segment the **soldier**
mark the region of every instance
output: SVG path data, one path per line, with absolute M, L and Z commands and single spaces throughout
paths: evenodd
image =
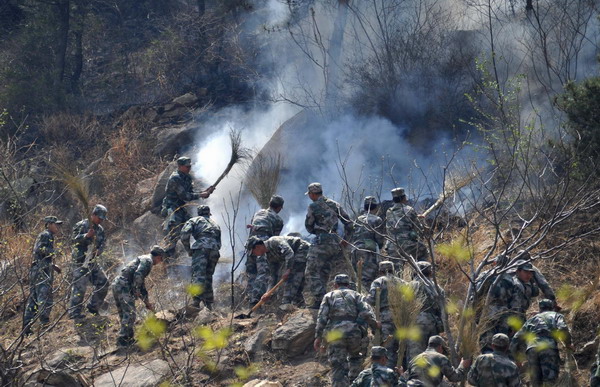
M 388 237 L 384 248 L 385 252 L 395 264 L 396 270 L 402 272 L 404 264 L 403 254 L 407 254 L 412 256 L 418 261 L 422 261 L 427 260 L 428 252 L 426 247 L 418 238 L 424 232 L 424 227 L 419 218 L 416 212 L 408 203 L 404 188 L 395 188 L 391 190 L 394 205 L 386 212 L 386 232 Z
M 278 214 L 282 209 L 284 204 L 284 200 L 281 196 L 275 195 L 270 198 L 269 209 L 262 209 L 255 213 L 251 221 L 251 224 L 246 227 L 250 229 L 250 237 L 254 236 L 264 241 L 273 236 L 279 236 L 283 228 L 283 221 Z M 267 289 L 269 272 L 268 263 L 265 256 L 258 257 L 250 253 L 247 257 L 246 262 L 246 272 L 248 279 L 247 287 L 249 292 L 249 304 L 251 308 L 258 302 Z
M 326 332 L 331 341 L 328 342 L 327 355 L 332 368 L 331 379 L 332 387 L 345 387 L 349 385 L 349 380 L 354 380 L 362 369 L 362 363 L 365 355 L 360 353 L 362 335 L 359 325 L 366 321 L 373 329 L 381 328 L 381 323 L 377 322 L 370 306 L 364 301 L 359 293 L 348 288 L 351 279 L 345 274 L 339 274 L 334 278 L 335 290 L 328 293 L 323 297 L 317 318 L 314 346 L 316 352 L 320 350 L 323 334 Z
M 343 222 L 345 229 L 345 234 L 349 235 L 352 230 L 352 223 L 348 215 L 338 203 L 324 196 L 321 183 L 311 183 L 306 193 L 312 201 L 308 208 L 305 223 L 306 230 L 310 233 L 316 235 L 316 240 L 310 247 L 308 254 L 305 276 L 313 301 L 311 308 L 316 310 L 320 306 L 327 284 L 331 270 L 333 264 L 343 259 L 343 254 L 340 238 L 337 234 L 338 221 Z
M 254 256 L 266 256 L 269 265 L 270 279 L 269 288 L 272 288 L 279 280 L 280 272 L 284 272 L 283 276 L 287 281 L 284 287 L 281 304 L 289 304 L 293 302 L 299 304 L 303 303 L 301 290 L 306 264 L 306 258 L 310 244 L 300 238 L 291 236 L 274 236 L 264 241 L 256 237 L 251 237 L 247 243 Z
M 458 369 L 453 368 L 450 361 L 445 355 L 447 346 L 443 338 L 437 335 L 429 338 L 426 350 L 411 360 L 408 367 L 408 371 L 409 380 L 418 380 L 428 387 L 441 386 L 444 375 L 451 382 L 458 382 L 464 380 L 468 369 L 471 363 L 471 359 L 461 359 Z
M 191 159 L 188 157 L 181 157 L 177 159 L 178 170 L 172 173 L 167 182 L 165 190 L 165 196 L 163 200 L 161 214 L 167 218 L 165 224 L 166 241 L 167 245 L 166 250 L 166 256 L 171 257 L 175 254 L 177 241 L 179 240 L 182 226 L 190 217 L 185 207 L 187 202 L 203 198 L 208 198 L 215 188 L 211 186 L 204 191 L 199 192 L 194 192 L 192 179 L 190 175 L 191 168 Z
M 212 282 L 215 269 L 220 257 L 219 252 L 221 245 L 221 230 L 218 224 L 210 218 L 211 214 L 209 206 L 203 205 L 198 207 L 198 216 L 190 219 L 184 224 L 181 234 L 181 240 L 187 252 L 192 257 L 192 283 L 201 286 L 201 294 L 194 295 L 193 305 L 198 308 L 202 300 L 205 306 L 210 310 L 212 310 L 214 299 Z M 194 237 L 195 243 L 190 247 L 190 236 Z
M 399 284 L 405 282 L 394 276 L 394 269 L 392 261 L 383 261 L 379 263 L 379 272 L 381 276 L 372 282 L 369 293 L 366 300 L 372 307 L 376 306 L 377 289 L 380 289 L 379 297 L 380 313 L 380 318 L 382 326 L 381 336 L 383 345 L 386 349 L 389 356 L 387 356 L 388 361 L 387 366 L 393 368 L 397 363 L 397 354 L 399 346 L 399 342 L 395 335 L 396 329 L 392 316 L 392 312 L 389 307 L 388 290 L 389 282 Z
M 130 262 L 122 268 L 120 275 L 116 277 L 112 284 L 112 289 L 121 322 L 121 327 L 118 335 L 117 344 L 120 347 L 128 347 L 134 343 L 134 327 L 136 319 L 135 299 L 142 299 L 147 309 L 154 312 L 155 310 L 153 306 L 149 301 L 148 292 L 145 286 L 145 279 L 150 273 L 153 266 L 162 262 L 165 255 L 165 250 L 158 246 L 153 246 L 149 255 L 143 255 L 138 257 Z
M 97 204 L 94 208 L 89 219 L 85 219 L 79 222 L 74 226 L 71 239 L 72 245 L 73 273 L 73 280 L 70 304 L 69 317 L 77 321 L 84 318 L 82 311 L 85 298 L 86 289 L 89 281 L 94 286 L 94 290 L 87 305 L 87 310 L 92 314 L 97 314 L 105 298 L 108 291 L 108 281 L 106 275 L 98 262 L 98 258 L 104 250 L 105 238 L 104 230 L 101 224 L 106 218 L 107 210 L 103 205 Z
M 508 356 L 508 352 L 510 341 L 507 335 L 499 333 L 493 336 L 491 343 L 493 349 L 493 353 L 483 354 L 477 357 L 468 374 L 468 382 L 474 386 L 479 387 L 483 387 L 491 385 L 499 387 L 517 387 L 521 386 L 518 367 Z
M 378 261 L 377 248 L 381 249 L 385 240 L 383 233 L 383 221 L 376 214 L 378 207 L 378 203 L 375 197 L 371 196 L 365 197 L 363 206 L 365 213 L 359 216 L 355 222 L 352 237 L 352 243 L 353 247 L 352 256 L 352 263 L 358 274 L 358 265 L 362 260 L 362 282 L 365 289 L 369 289 L 372 281 L 376 278 L 378 269 Z
M 415 275 L 415 279 L 410 284 L 414 291 L 416 297 L 422 300 L 422 308 L 417 317 L 416 324 L 420 331 L 420 339 L 415 341 L 409 339 L 407 351 L 409 360 L 421 353 L 427 346 L 429 338 L 444 331 L 441 310 L 437 296 L 433 288 L 425 283 L 420 277 Z M 422 274 L 427 278 L 431 279 L 432 275 L 432 268 L 430 262 L 420 261 L 418 266 Z M 443 289 L 438 286 L 437 292 L 445 299 L 445 295 Z
M 373 386 L 390 387 L 394 387 L 398 386 L 398 375 L 393 369 L 386 367 L 388 360 L 388 353 L 385 347 L 377 346 L 373 346 L 371 350 L 371 355 L 372 365 L 370 368 L 363 370 L 353 382 L 350 387 L 368 387 Z
M 25 310 L 23 321 L 23 332 L 26 336 L 31 334 L 31 326 L 37 316 L 42 326 L 48 325 L 53 302 L 52 288 L 54 276 L 54 271 L 62 272 L 53 262 L 56 252 L 54 248 L 54 238 L 60 231 L 60 226 L 64 223 L 55 216 L 47 216 L 44 218 L 45 226 L 45 230 L 39 234 L 35 242 L 33 250 L 33 260 L 29 275 L 30 287 L 30 292 Z
M 515 333 L 511 326 L 511 320 L 518 320 L 525 321 L 525 314 L 531 303 L 531 299 L 539 294 L 539 289 L 533 280 L 534 276 L 534 269 L 530 262 L 522 261 L 516 261 L 517 268 L 514 273 L 505 272 L 501 274 L 499 278 L 495 280 L 488 292 L 489 306 L 486 314 L 491 328 L 481 336 L 480 341 L 482 348 L 482 354 L 490 351 L 489 341 L 495 333 L 502 333 L 506 334 L 510 337 Z
M 568 349 L 574 350 L 572 345 L 570 332 L 562 314 L 554 312 L 554 301 L 542 298 L 539 302 L 539 313 L 525 322 L 523 326 L 514 336 L 511 343 L 511 351 L 515 359 L 520 363 L 523 359 L 522 349 L 525 343 L 527 345 L 526 354 L 530 379 L 532 386 L 552 385 L 558 380 L 560 365 L 560 360 L 557 340 L 562 341 Z

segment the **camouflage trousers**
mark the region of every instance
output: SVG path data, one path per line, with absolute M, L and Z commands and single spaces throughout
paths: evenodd
M 49 323 L 49 318 L 53 304 L 53 294 L 52 290 L 53 280 L 53 272 L 51 267 L 49 270 L 49 274 L 45 271 L 32 269 L 30 272 L 30 292 L 24 314 L 23 321 L 23 326 L 26 327 L 37 317 L 39 317 L 40 323 L 44 325 Z
M 408 362 L 421 353 L 427 348 L 428 341 L 431 336 L 438 335 L 442 330 L 440 327 L 441 321 L 433 313 L 422 312 L 417 316 L 416 326 L 419 328 L 420 332 L 419 340 L 409 340 L 407 343 L 407 358 Z
M 358 375 L 362 370 L 362 366 L 365 356 L 361 352 L 361 344 L 362 334 L 357 325 L 354 329 L 347 331 L 345 330 L 341 339 L 328 343 L 327 352 L 328 357 L 331 367 L 331 381 L 332 387 L 347 387 Z
M 97 311 L 103 303 L 108 291 L 108 280 L 102 268 L 96 263 L 90 263 L 87 269 L 78 264 L 73 268 L 73 280 L 71 294 L 69 314 L 70 318 L 78 318 L 82 316 L 83 302 L 84 304 L 86 290 L 89 282 L 95 287 L 87 305 L 88 310 Z
M 539 349 L 534 347 L 527 350 L 526 353 L 528 365 L 528 372 L 531 384 L 533 387 L 553 385 L 558 379 L 560 367 L 560 360 L 559 353 L 557 348 Z
M 343 260 L 343 254 L 340 246 L 337 242 L 324 244 L 312 244 L 308 250 L 307 261 L 305 272 L 305 280 L 311 294 L 313 305 L 319 305 L 326 292 L 332 266 Z
M 297 255 L 296 255 L 290 269 L 290 274 L 287 281 L 283 285 L 283 295 L 281 300 L 281 304 L 289 304 L 293 302 L 298 305 L 302 305 L 304 301 L 302 293 L 304 286 L 304 277 L 306 266 L 305 257 L 300 257 L 300 259 L 296 260 Z M 284 271 L 284 265 L 280 262 L 269 262 L 269 273 L 270 275 L 269 288 L 272 288 L 280 279 Z
M 123 344 L 129 344 L 133 342 L 134 333 L 134 329 L 136 318 L 135 298 L 129 285 L 124 281 L 118 278 L 112 283 L 112 290 L 121 325 L 118 335 L 118 343 Z
M 361 280 L 363 289 L 369 290 L 372 282 L 376 279 L 379 271 L 378 267 L 379 261 L 379 257 L 375 252 L 363 251 L 356 249 L 352 251 L 352 263 L 353 267 L 357 274 L 357 276 L 359 272 L 358 267 L 359 260 L 363 262 L 362 267 L 362 271 Z
M 183 206 L 175 210 L 168 210 L 168 216 L 165 222 L 164 233 L 165 231 L 165 252 L 168 257 L 173 257 L 175 253 L 176 249 L 177 242 L 179 241 L 180 237 L 181 230 L 186 221 L 191 218 L 187 211 Z
M 219 250 L 206 248 L 199 249 L 193 249 L 192 258 L 192 283 L 202 286 L 202 294 L 194 297 L 194 301 L 197 303 L 204 300 L 205 304 L 210 304 L 214 303 L 213 282 L 213 276 L 217 264 L 220 257 Z
M 249 304 L 256 304 L 267 290 L 269 282 L 269 265 L 266 256 L 255 256 L 251 254 L 247 255 L 246 270 L 248 280 Z
M 381 339 L 382 341 L 381 346 L 385 347 L 387 351 L 388 357 L 387 367 L 393 368 L 397 366 L 398 357 L 399 341 L 396 337 L 396 328 L 393 322 L 392 313 L 390 309 L 386 308 L 381 311 L 381 321 L 382 325 L 381 332 Z

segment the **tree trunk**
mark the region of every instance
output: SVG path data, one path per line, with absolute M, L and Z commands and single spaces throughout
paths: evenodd
M 73 70 L 70 82 L 70 89 L 72 93 L 79 94 L 79 82 L 83 68 L 83 47 L 82 42 L 84 30 L 86 10 L 85 3 L 81 2 L 74 5 L 74 22 L 73 31 L 74 41 Z
M 55 4 L 56 9 L 57 25 L 55 67 L 54 70 L 55 74 L 54 83 L 57 92 L 62 86 L 66 64 L 66 54 L 68 42 L 68 36 L 70 25 L 70 4 L 69 0 L 58 0 Z

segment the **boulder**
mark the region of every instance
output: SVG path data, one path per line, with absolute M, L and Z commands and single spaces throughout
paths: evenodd
M 191 107 L 195 106 L 199 101 L 199 99 L 195 94 L 191 93 L 187 93 L 174 99 L 172 101 L 173 104 L 182 105 L 182 106 Z
M 271 330 L 267 328 L 261 328 L 248 338 L 244 344 L 244 348 L 251 358 L 256 358 L 256 355 L 260 354 L 263 350 L 265 346 L 265 341 L 268 339 L 269 333 Z
M 134 221 L 131 228 L 132 238 L 141 249 L 145 251 L 154 244 L 158 244 L 163 240 L 162 227 L 164 219 L 148 211 Z
M 160 320 L 164 322 L 168 325 L 172 324 L 173 323 L 177 320 L 177 317 L 176 312 L 169 310 L 162 310 L 155 314 L 156 319 Z
M 136 203 L 139 207 L 139 213 L 147 211 L 152 209 L 153 200 L 152 201 L 157 179 L 160 176 L 156 176 L 140 181 L 136 186 L 135 195 Z
M 181 154 L 184 149 L 187 148 L 194 143 L 194 139 L 197 128 L 195 125 L 185 125 L 183 126 L 175 126 L 163 129 L 158 132 L 154 154 L 157 156 L 171 158 L 178 154 Z
M 76 387 L 87 387 L 87 383 L 83 382 L 80 378 L 71 375 L 65 371 L 59 371 L 43 369 L 36 369 L 26 377 L 27 383 L 25 384 L 33 386 L 39 383 L 44 386 Z
M 153 387 L 162 382 L 169 373 L 169 366 L 166 361 L 159 359 L 137 365 L 126 365 L 110 372 L 102 375 L 94 381 L 94 387 L 114 387 L 118 386 L 137 387 Z
M 176 163 L 177 162 L 173 161 L 162 171 L 156 179 L 154 190 L 151 201 L 152 211 L 157 214 L 159 213 L 162 205 L 162 201 L 165 195 L 166 184 L 171 174 L 177 169 Z
M 194 322 L 197 325 L 207 325 L 217 320 L 218 315 L 217 317 L 216 313 L 206 308 L 201 308 L 198 312 L 197 316 L 195 317 Z
M 88 346 L 82 346 L 80 347 L 64 348 L 58 350 L 49 356 L 49 360 L 46 361 L 47 367 L 51 369 L 58 369 L 73 368 L 74 365 L 84 362 L 88 358 L 92 358 L 94 353 L 93 348 Z
M 262 380 L 261 380 L 256 379 L 251 381 L 244 384 L 243 387 L 284 387 L 281 383 L 276 381 Z
M 302 309 L 297 311 L 291 315 L 287 321 L 273 332 L 271 345 L 273 350 L 283 352 L 289 357 L 294 357 L 303 354 L 307 348 L 312 345 L 314 338 L 316 324 L 315 323 L 315 318 L 309 310 Z

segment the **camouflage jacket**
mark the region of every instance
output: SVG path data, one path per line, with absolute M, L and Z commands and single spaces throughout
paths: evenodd
M 539 294 L 539 289 L 533 281 L 526 284 L 522 282 L 514 275 L 507 273 L 502 273 L 498 279 L 494 279 L 495 283 L 491 285 L 488 293 L 490 301 L 489 304 L 489 312 L 491 316 L 496 316 L 507 313 L 515 313 L 524 316 L 531 303 L 531 299 Z
M 434 290 L 431 287 L 426 285 L 421 279 L 418 278 L 410 282 L 410 285 L 413 289 L 416 297 L 420 298 L 423 302 L 423 306 L 422 313 L 429 313 L 431 314 L 441 321 L 441 310 L 439 306 L 439 302 Z M 445 299 L 445 293 L 443 289 L 438 286 L 438 291 Z
M 150 274 L 153 264 L 151 256 L 149 254 L 140 256 L 130 262 L 124 267 L 122 269 L 120 274 L 115 281 L 120 287 L 119 291 L 130 293 L 134 295 L 139 294 L 141 295 L 141 299 L 146 300 L 148 299 L 148 292 L 145 286 L 145 278 Z
M 493 353 L 485 354 L 478 356 L 471 368 L 468 374 L 468 382 L 472 385 L 478 387 L 492 386 L 499 387 L 517 387 L 521 385 L 518 368 L 516 364 L 505 354 L 494 351 Z
M 524 341 L 526 341 L 527 349 L 539 347 L 548 348 L 558 348 L 557 343 L 557 339 L 562 341 L 568 346 L 571 342 L 571 334 L 562 314 L 552 311 L 547 311 L 537 314 L 528 320 L 514 336 L 511 342 L 511 352 L 515 353 L 519 351 Z
M 383 222 L 380 217 L 369 213 L 360 215 L 354 223 L 352 236 L 351 240 L 353 245 L 359 248 L 376 251 L 377 247 L 382 248 L 385 240 L 383 226 Z
M 264 242 L 267 249 L 267 260 L 270 262 L 274 262 L 285 263 L 285 270 L 290 269 L 295 261 L 297 253 L 305 253 L 299 255 L 305 255 L 299 257 L 300 259 L 305 258 L 309 247 L 309 243 L 297 237 L 285 236 L 273 236 Z
M 193 249 L 199 249 L 203 248 L 219 250 L 221 247 L 221 230 L 218 224 L 212 220 L 209 216 L 198 216 L 188 220 L 184 225 L 181 232 L 181 240 L 186 250 Z M 190 236 L 193 236 L 195 241 L 193 245 L 190 248 Z
M 477 297 L 480 301 L 486 295 L 490 287 L 494 281 L 497 276 L 493 269 L 489 269 L 480 273 L 475 282 L 475 288 Z M 540 291 L 544 294 L 544 297 L 554 301 L 556 298 L 555 294 L 549 283 L 543 274 L 533 265 L 534 273 L 533 280 L 538 287 Z
M 338 221 L 340 221 L 344 224 L 345 232 L 349 236 L 352 231 L 352 225 L 353 223 L 348 215 L 338 203 L 324 196 L 323 195 L 309 205 L 305 221 L 305 225 L 306 229 L 309 233 L 317 235 L 328 234 L 337 234 L 337 229 Z M 316 242 L 320 242 L 318 238 Z
M 257 236 L 267 238 L 274 236 L 279 236 L 283 228 L 283 221 L 279 215 L 275 211 L 270 208 L 266 209 L 262 209 L 255 213 L 252 219 L 251 224 L 250 236 Z
M 94 240 L 96 251 L 95 257 L 100 255 L 103 251 L 105 243 L 105 234 L 102 226 L 93 224 L 93 228 L 95 229 L 95 236 L 92 238 L 86 238 L 85 236 L 90 228 L 90 220 L 85 219 L 75 224 L 71 236 L 72 248 L 72 252 L 74 263 L 82 265 L 85 260 L 85 256 L 89 246 Z
M 165 190 L 165 197 L 163 200 L 163 208 L 170 210 L 175 210 L 185 204 L 185 203 L 199 198 L 199 194 L 193 191 L 193 182 L 191 176 L 187 174 L 178 171 L 172 173 L 167 182 Z
M 451 382 L 458 382 L 464 380 L 466 375 L 466 370 L 460 364 L 458 368 L 453 368 L 449 359 L 444 355 L 438 352 L 434 349 L 428 347 L 426 350 L 412 359 L 408 367 L 409 380 L 417 379 L 422 382 L 425 386 L 430 387 L 438 386 L 442 383 L 444 375 Z
M 320 338 L 326 328 L 329 332 L 334 329 L 347 332 L 366 322 L 373 328 L 377 327 L 374 313 L 370 306 L 364 301 L 362 296 L 356 291 L 346 288 L 341 288 L 330 292 L 325 295 L 321 303 L 317 318 L 315 337 Z
M 376 363 L 374 363 L 370 368 L 363 370 L 353 382 L 350 387 L 369 387 L 373 386 L 386 387 L 394 387 L 398 386 L 398 376 L 395 371 L 390 368 Z
M 366 301 L 374 307 L 376 304 L 376 291 L 379 287 L 381 289 L 380 294 L 380 310 L 384 310 L 389 308 L 388 290 L 388 286 L 394 284 L 398 285 L 407 284 L 406 282 L 399 278 L 390 274 L 388 275 L 379 277 L 372 282 Z
M 416 241 L 419 235 L 423 230 L 423 226 L 417 215 L 416 211 L 410 206 L 400 203 L 396 203 L 392 208 L 388 209 L 386 216 L 386 230 L 388 237 L 397 242 L 401 242 L 405 240 L 411 240 Z
M 39 234 L 34 244 L 33 253 L 32 270 L 43 271 L 49 274 L 52 270 L 53 259 L 56 253 L 54 247 L 54 235 L 49 230 L 45 230 Z

